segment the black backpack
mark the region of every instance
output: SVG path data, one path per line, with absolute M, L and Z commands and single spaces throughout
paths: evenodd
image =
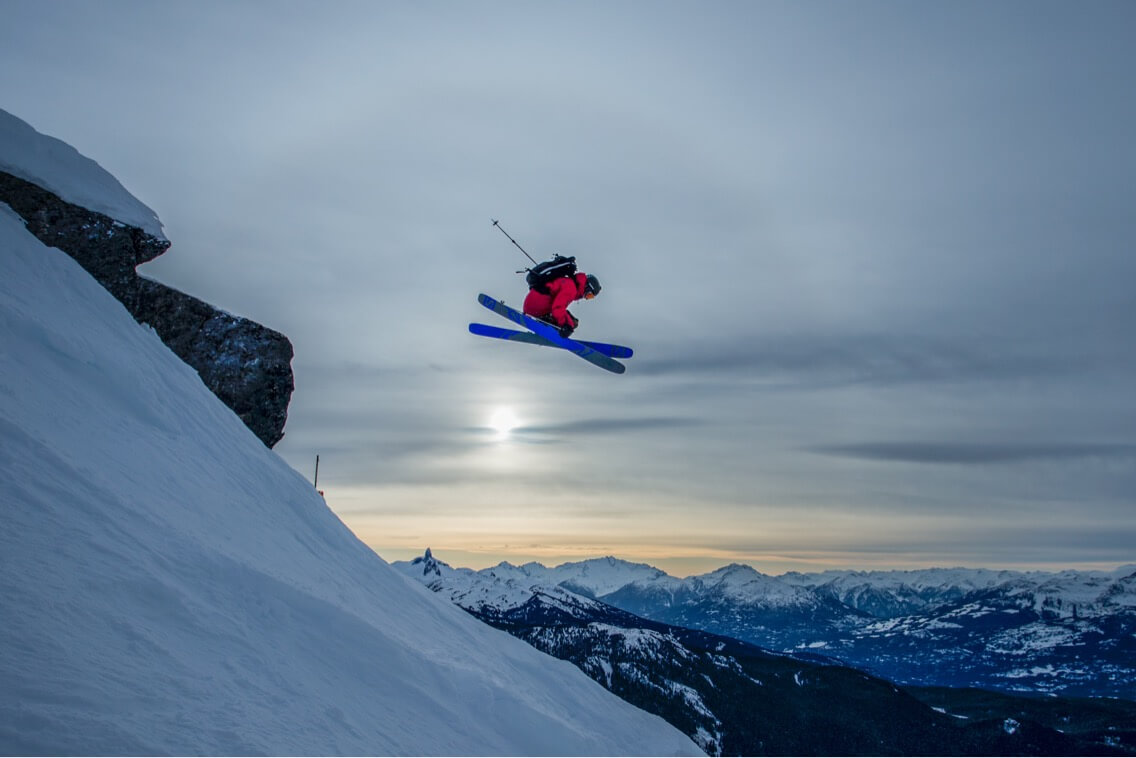
M 574 256 L 569 257 L 555 255 L 553 259 L 539 264 L 528 270 L 526 277 L 526 282 L 530 289 L 534 289 L 542 294 L 549 294 L 548 283 L 557 278 L 574 276 L 577 271 L 577 267 Z

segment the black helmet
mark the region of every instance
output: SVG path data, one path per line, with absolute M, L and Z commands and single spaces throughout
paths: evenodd
M 588 274 L 586 278 L 586 282 L 584 290 L 585 297 L 593 297 L 599 294 L 601 290 L 601 286 L 597 278 L 593 275 Z

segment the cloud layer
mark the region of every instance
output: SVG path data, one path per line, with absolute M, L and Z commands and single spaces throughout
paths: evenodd
M 826 562 L 859 565 L 1099 563 L 1114 560 L 1133 534 L 1136 359 L 1134 355 L 1136 248 L 1136 101 L 1130 96 L 1136 7 L 1129 3 L 906 6 L 900 3 L 503 2 L 481 7 L 426 3 L 41 2 L 9 0 L 0 34 L 0 64 L 21 74 L 0 84 L 5 109 L 97 160 L 160 215 L 173 248 L 143 273 L 286 333 L 296 345 L 296 389 L 280 454 L 305 474 L 321 454 L 321 483 L 332 506 L 382 554 L 402 558 L 430 545 L 493 562 L 609 550 L 698 569 L 744 559 L 772 570 Z M 478 291 L 521 303 L 525 258 L 489 224 L 496 217 L 534 257 L 570 254 L 605 283 L 602 297 L 576 306 L 581 336 L 634 346 L 627 375 L 610 377 L 568 354 L 473 337 L 465 324 L 494 318 L 475 302 Z M 484 432 L 493 413 L 506 406 L 521 420 L 508 439 Z M 1095 529 L 1070 531 L 1072 508 Z

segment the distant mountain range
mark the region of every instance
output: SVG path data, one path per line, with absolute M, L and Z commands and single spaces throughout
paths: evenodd
M 476 573 L 483 577 L 515 581 L 524 586 L 561 587 L 651 620 L 735 638 L 777 651 L 806 651 L 833 658 L 898 683 L 924 686 L 975 687 L 1012 692 L 1119 697 L 1136 701 L 1136 564 L 1108 572 L 1026 572 L 956 569 L 873 572 L 835 571 L 813 574 L 789 573 L 776 578 L 736 563 L 704 575 L 678 579 L 650 566 L 607 558 L 547 567 L 539 564 L 513 565 L 505 563 Z
M 926 628 L 951 604 L 977 619 L 1001 619 L 991 592 L 1027 575 L 972 571 L 912 572 L 904 582 L 898 574 L 763 575 L 746 566 L 730 566 L 704 576 L 678 580 L 652 567 L 608 558 L 548 568 L 538 564 L 498 566 L 480 571 L 452 568 L 427 551 L 425 556 L 393 566 L 448 598 L 475 616 L 577 666 L 624 699 L 660 715 L 692 737 L 708 754 L 1122 754 L 1136 747 L 1136 703 L 1051 697 L 1043 709 L 1020 697 L 976 696 L 971 691 L 904 688 L 841 663 L 832 655 L 841 639 L 871 640 L 893 657 L 884 660 L 897 666 L 925 641 L 924 656 L 936 656 L 942 638 L 912 626 L 914 618 L 927 618 Z M 1066 608 L 1075 600 L 1080 609 L 1070 623 L 1088 623 L 1084 615 L 1089 609 L 1084 587 L 1089 578 L 1063 575 L 1062 588 L 1047 606 Z M 924 606 L 926 613 L 890 616 L 891 626 L 857 605 L 900 613 Z M 752 642 L 754 634 L 790 643 L 778 654 Z M 1123 577 L 1108 583 L 1099 577 L 1113 600 L 1122 596 Z M 817 629 L 837 634 L 829 641 L 820 639 Z M 980 593 L 986 604 L 976 607 L 973 593 Z M 980 636 L 981 625 L 971 625 L 971 633 Z

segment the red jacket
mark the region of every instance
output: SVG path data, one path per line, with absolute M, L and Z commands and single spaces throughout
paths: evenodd
M 547 285 L 550 294 L 543 294 L 534 289 L 529 291 L 523 305 L 523 312 L 536 318 L 551 321 L 559 326 L 570 324 L 574 327 L 577 323 L 567 311 L 569 304 L 584 297 L 586 281 L 586 273 L 578 273 L 573 277 L 565 277 L 554 280 Z

